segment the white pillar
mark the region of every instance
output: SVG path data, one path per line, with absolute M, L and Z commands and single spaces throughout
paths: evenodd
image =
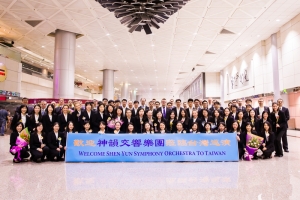
M 220 73 L 220 83 L 221 89 L 220 93 L 221 91 L 220 98 L 220 102 L 222 106 L 226 107 L 228 107 L 224 105 L 225 90 L 224 79 L 224 70 L 221 70 Z
M 277 34 L 275 33 L 271 35 L 271 52 L 272 60 L 273 78 L 273 85 L 274 97 L 274 101 L 278 101 L 276 100 L 280 98 L 280 92 L 279 77 L 278 60 L 277 40 Z
M 55 39 L 54 62 L 54 69 L 53 92 L 53 98 L 74 98 L 74 84 L 75 62 L 75 54 L 76 38 L 76 34 L 71 32 L 60 30 L 55 30 Z
M 141 96 L 142 95 L 136 95 L 136 100 L 140 102 Z
M 110 99 L 114 99 L 114 70 L 108 69 L 104 69 L 103 72 L 103 98 L 106 98 L 110 100 Z
M 137 91 L 135 90 L 133 90 L 132 95 L 132 99 L 130 100 L 135 101 L 136 99 L 136 95 Z
M 124 99 L 128 99 L 128 83 L 123 83 L 121 90 L 121 98 Z

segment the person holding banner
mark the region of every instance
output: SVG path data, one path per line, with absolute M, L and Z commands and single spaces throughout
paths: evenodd
M 196 122 L 195 121 L 192 125 L 191 130 L 190 128 L 190 133 L 192 133 L 196 134 L 200 133 L 199 130 L 199 124 Z
M 165 122 L 161 121 L 163 122 L 160 122 L 159 127 L 159 132 L 156 133 L 160 134 L 159 133 L 161 134 L 165 134 L 170 133 L 167 129 L 166 131 L 166 127 Z
M 225 131 L 226 127 L 226 126 L 224 122 L 220 122 L 218 129 L 218 133 L 228 133 Z
M 264 143 L 261 145 L 260 149 L 261 149 L 263 153 L 262 158 L 265 159 L 272 158 L 272 154 L 275 149 L 274 145 L 275 137 L 274 133 L 272 131 L 272 127 L 270 122 L 266 121 L 263 124 L 263 130 L 262 135 L 264 139 Z M 267 112 L 267 113 L 269 112 L 265 111 L 263 112 Z
M 131 134 L 135 134 L 134 130 L 134 126 L 132 122 L 129 122 L 128 124 L 126 133 Z
M 280 110 L 279 109 L 277 102 L 273 102 L 272 105 L 273 111 L 271 114 L 271 119 L 273 124 L 272 126 L 272 130 L 274 130 L 275 136 L 275 157 L 283 157 L 283 151 L 281 141 L 281 139 L 287 128 L 286 125 L 286 118 L 284 112 Z
M 88 134 L 92 133 L 92 128 L 91 130 L 90 122 L 87 120 L 86 119 L 83 123 L 83 126 L 84 130 L 82 131 L 80 131 L 80 133 L 84 133 Z
M 184 131 L 183 124 L 180 120 L 178 123 L 177 121 L 176 127 L 177 131 L 174 133 L 179 134 L 180 134 L 184 133 L 185 135 L 186 131 L 185 129 Z
M 144 131 L 145 129 L 144 134 L 152 134 L 155 132 L 151 130 L 151 126 L 149 122 L 145 122 L 144 125 Z
M 115 128 L 113 132 L 113 134 L 118 134 L 122 133 L 121 130 L 121 123 L 118 121 L 116 121 L 115 124 Z
M 106 130 L 105 132 L 106 128 L 106 124 L 105 121 L 101 121 L 99 127 L 100 131 L 99 129 L 98 134 L 105 134 Z
M 239 123 L 236 119 L 232 124 L 232 128 L 230 132 L 233 133 L 237 134 L 238 147 L 239 153 L 239 159 L 243 159 L 242 158 L 244 154 L 247 150 L 246 149 L 246 141 L 245 132 L 241 132 L 240 125 L 239 127 Z
M 208 122 L 207 121 L 204 125 L 204 131 L 201 133 L 211 134 L 212 133 L 211 130 L 211 124 Z
M 47 133 L 43 132 L 43 126 L 41 122 L 37 123 L 35 130 L 31 135 L 30 140 L 30 152 L 32 156 L 31 157 L 32 160 L 38 163 L 43 162 L 45 161 L 45 157 L 49 158 L 48 157 L 49 153 L 49 147 L 46 146 L 47 140 L 46 134 Z
M 24 128 L 24 126 L 22 122 L 18 122 L 12 127 L 15 127 L 13 131 L 10 136 L 10 151 L 14 157 L 13 162 L 16 163 L 23 162 L 27 162 L 28 160 L 27 158 L 30 156 L 28 152 L 28 143 L 25 142 L 24 141 L 22 145 L 18 140 L 19 136 L 20 138 L 21 133 Z M 22 112 L 22 108 L 25 108 L 21 106 L 20 109 Z M 19 139 L 20 141 L 22 140 L 20 139 Z
M 64 138 L 64 134 L 61 132 L 58 131 L 60 130 L 59 123 L 57 122 L 55 122 L 53 126 L 53 131 L 49 133 L 47 138 L 48 144 L 49 149 L 50 147 L 49 157 L 50 161 L 63 161 L 62 157 L 64 154 L 65 150 L 62 141 L 63 136 Z

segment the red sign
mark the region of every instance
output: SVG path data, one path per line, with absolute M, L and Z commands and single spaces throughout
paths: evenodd
M 41 102 L 42 101 L 47 101 L 45 102 L 50 103 L 54 101 L 57 103 L 59 102 L 59 99 L 54 99 L 44 98 L 41 98 L 37 99 L 30 99 L 28 100 L 29 104 L 36 104 Z M 82 99 L 64 99 L 64 103 L 67 104 L 69 100 L 71 100 L 73 103 L 74 100 L 81 101 L 83 104 L 88 101 L 92 101 L 93 100 Z

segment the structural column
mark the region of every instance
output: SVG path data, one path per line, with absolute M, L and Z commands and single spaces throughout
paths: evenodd
M 121 90 L 121 98 L 123 99 L 127 99 L 128 97 L 128 83 L 123 83 Z
M 54 62 L 54 69 L 53 92 L 53 98 L 74 98 L 74 84 L 75 62 L 75 55 L 76 37 L 76 33 L 60 30 L 56 30 L 55 35 L 55 39 Z
M 280 92 L 279 77 L 278 60 L 277 40 L 277 33 L 275 33 L 271 35 L 271 50 L 272 62 L 273 80 L 273 85 L 274 97 L 274 101 L 278 101 L 276 100 L 280 98 Z
M 132 99 L 130 100 L 135 101 L 137 96 L 136 94 L 137 92 L 135 89 L 132 93 Z
M 221 89 L 220 93 L 221 91 L 220 100 L 221 105 L 226 107 L 224 104 L 225 91 L 224 78 L 225 78 L 224 75 L 224 70 L 221 70 L 220 73 L 220 81 Z
M 139 101 L 140 101 L 141 97 L 141 95 L 136 95 L 136 100 Z
M 110 99 L 114 99 L 114 70 L 108 69 L 104 69 L 103 72 L 103 98 L 106 98 L 110 100 Z

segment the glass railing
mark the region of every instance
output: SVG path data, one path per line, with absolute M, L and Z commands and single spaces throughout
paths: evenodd
M 0 55 L 7 58 L 14 60 L 18 62 L 21 62 L 21 53 L 13 50 L 6 46 L 2 44 L 0 44 Z

